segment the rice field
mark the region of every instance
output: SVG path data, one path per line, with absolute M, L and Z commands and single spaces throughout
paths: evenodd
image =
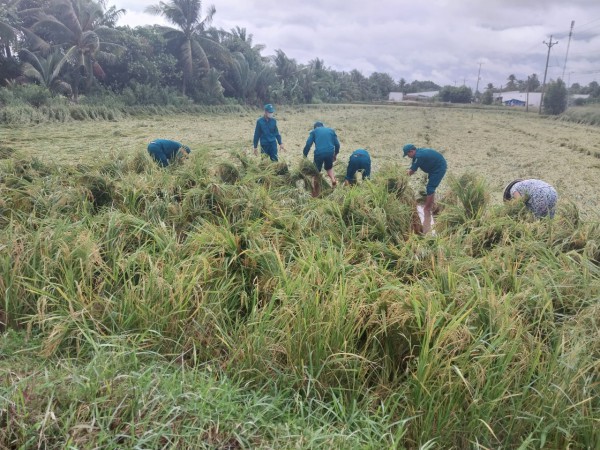
M 382 106 L 279 107 L 277 117 L 287 151 L 276 165 L 250 155 L 256 113 L 153 117 L 112 122 L 80 122 L 1 129 L 0 171 L 0 448 L 166 448 L 189 449 L 287 448 L 510 449 L 598 448 L 600 426 L 600 223 L 598 216 L 599 129 L 510 111 Z M 373 181 L 332 190 L 324 180 L 320 198 L 309 195 L 314 166 L 301 158 L 303 145 L 315 119 L 337 129 L 343 149 L 335 170 L 342 177 L 347 157 L 356 147 L 368 148 L 374 160 Z M 416 206 L 425 177 L 408 177 L 399 151 L 406 141 L 443 151 L 450 169 L 438 192 L 442 209 L 436 217 L 436 236 L 419 234 Z M 519 202 L 501 203 L 502 186 L 512 178 L 536 176 L 554 184 L 561 198 L 555 220 L 535 220 Z M 158 137 L 177 139 L 193 148 L 192 159 L 160 170 L 145 152 L 148 141 Z
M 280 159 L 293 165 L 301 158 L 303 146 L 314 121 L 320 120 L 337 131 L 342 147 L 340 161 L 344 162 L 349 154 L 357 148 L 366 148 L 372 155 L 374 173 L 389 165 L 409 166 L 409 160 L 401 158 L 401 146 L 409 141 L 420 147 L 430 147 L 442 152 L 449 162 L 449 172 L 459 176 L 465 173 L 478 173 L 488 182 L 493 204 L 500 202 L 502 189 L 511 180 L 517 178 L 541 178 L 555 186 L 562 200 L 575 203 L 584 217 L 598 218 L 600 191 L 596 185 L 600 172 L 600 127 L 557 121 L 530 113 L 511 111 L 385 106 L 309 106 L 305 107 L 279 107 L 276 116 L 286 149 Z M 79 122 L 10 128 L 2 130 L 3 145 L 50 162 L 65 164 L 87 163 L 101 156 L 130 155 L 144 151 L 150 139 L 162 137 L 181 141 L 208 154 L 211 159 L 229 158 L 230 152 L 245 151 L 250 154 L 254 126 L 260 110 L 237 114 L 189 116 L 181 115 L 128 119 L 118 122 Z M 410 181 L 416 187 L 424 182 L 420 180 Z M 445 187 L 444 182 L 439 188 L 441 193 Z

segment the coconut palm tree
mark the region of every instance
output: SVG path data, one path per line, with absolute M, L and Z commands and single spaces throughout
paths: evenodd
M 158 5 L 150 6 L 145 10 L 149 13 L 163 17 L 178 28 L 166 27 L 158 27 L 173 48 L 177 49 L 177 57 L 182 67 L 183 76 L 182 93 L 186 95 L 186 90 L 190 85 L 193 77 L 199 67 L 206 72 L 210 67 L 208 52 L 222 53 L 226 50 L 217 42 L 209 37 L 207 33 L 208 27 L 211 23 L 216 10 L 213 4 L 209 7 L 204 18 L 201 17 L 202 5 L 201 0 L 171 0 L 167 2 L 160 1 Z
M 12 57 L 12 45 L 16 42 L 18 34 L 18 28 L 20 24 L 19 14 L 19 10 L 22 0 L 9 0 L 1 3 L 0 6 L 0 55 L 6 56 L 8 58 Z
M 53 47 L 59 46 L 63 48 L 65 59 L 74 67 L 72 87 L 75 101 L 77 102 L 81 78 L 85 79 L 88 89 L 95 76 L 102 77 L 104 73 L 98 60 L 113 60 L 126 49 L 109 41 L 119 32 L 102 24 L 106 18 L 103 4 L 92 0 L 53 0 L 48 8 L 38 10 L 35 15 L 35 22 L 29 28 L 30 34 L 28 38 L 33 50 L 46 54 L 50 53 Z M 112 17 L 121 13 L 112 11 Z

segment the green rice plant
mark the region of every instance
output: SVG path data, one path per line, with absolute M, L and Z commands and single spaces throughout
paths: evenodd
M 477 179 L 465 179 L 465 189 L 448 204 L 448 224 L 434 236 L 414 233 L 415 197 L 403 170 L 393 168 L 370 181 L 326 192 L 318 199 L 294 182 L 302 179 L 295 169 L 258 159 L 223 161 L 239 170 L 234 184 L 227 183 L 195 153 L 185 164 L 161 170 L 142 151 L 133 156 L 106 155 L 87 165 L 57 166 L 14 156 L 1 162 L 0 291 L 0 327 L 5 329 L 0 341 L 0 398 L 0 446 L 212 447 L 234 445 L 261 448 L 321 447 L 352 448 L 431 448 L 438 445 L 455 448 L 514 448 L 525 445 L 542 448 L 592 447 L 597 440 L 598 306 L 600 283 L 598 223 L 583 220 L 577 208 L 564 202 L 553 220 L 534 220 L 520 205 L 488 206 Z M 110 191 L 110 200 L 97 209 L 89 196 L 93 189 L 100 196 Z M 25 354 L 34 359 L 15 367 Z
M 451 191 L 439 201 L 443 206 L 443 210 L 436 221 L 436 230 L 440 231 L 453 229 L 457 226 L 473 221 L 477 222 L 484 213 L 489 202 L 489 195 L 486 188 L 485 182 L 482 178 L 470 173 L 467 173 L 457 177 L 450 174 L 448 177 L 448 184 Z
M 95 204 L 89 201 L 89 192 L 85 186 L 80 185 L 70 186 L 64 186 L 59 190 L 52 186 L 55 180 L 45 180 L 49 183 L 43 183 L 42 189 L 35 199 L 35 215 L 41 219 L 55 219 L 67 217 L 72 221 L 76 221 L 85 218 L 89 214 L 94 212 Z
M 347 401 L 341 394 L 333 394 L 331 403 L 318 398 L 306 403 L 294 390 L 272 390 L 265 386 L 250 390 L 244 383 L 233 380 L 216 367 L 212 373 L 176 364 L 167 364 L 159 357 L 132 349 L 124 342 L 114 339 L 111 345 L 98 348 L 92 356 L 75 360 L 67 360 L 27 374 L 13 372 L 10 377 L 12 383 L 0 386 L 0 391 L 11 413 L 0 436 L 0 445 L 64 447 L 68 446 L 118 448 L 158 448 L 166 445 L 178 448 L 223 448 L 227 447 L 284 448 L 308 446 L 318 448 L 329 445 L 339 448 L 353 448 L 366 447 L 393 448 L 402 444 L 406 421 L 396 419 L 401 408 L 397 401 L 371 407 L 370 398 L 357 402 Z M 40 363 L 31 352 L 27 352 L 27 358 L 11 358 L 10 363 Z M 53 416 L 61 420 L 49 420 Z
M 27 273 L 28 263 L 30 257 L 27 246 L 29 233 L 16 222 L 12 222 L 12 226 L 8 228 L 3 227 L 0 231 L 0 245 L 1 249 L 0 256 L 0 289 L 3 294 L 0 306 L 0 327 L 3 331 L 7 328 L 18 328 L 24 316 L 34 311 L 35 309 L 20 281 L 23 274 Z
M 589 105 L 591 106 L 577 107 L 572 107 L 568 109 L 557 118 L 560 120 L 574 122 L 581 124 L 596 125 L 600 124 L 600 108 L 596 105 Z
M 353 318 L 358 311 L 352 305 L 352 297 L 343 295 L 343 291 L 328 292 L 340 272 L 349 269 L 345 263 L 340 264 L 341 253 L 337 250 L 322 248 L 320 243 L 314 239 L 314 247 L 301 248 L 297 266 L 287 275 L 279 269 L 279 281 L 274 287 L 276 294 L 263 308 L 254 310 L 243 332 L 248 346 L 235 357 L 235 363 L 252 372 L 255 377 L 261 378 L 263 373 L 279 372 L 285 368 L 294 368 L 292 377 L 288 382 L 305 384 L 301 381 L 308 377 L 317 380 L 322 387 L 337 384 L 334 380 L 345 385 L 355 385 L 360 379 L 359 374 L 366 369 L 368 362 L 353 354 L 355 335 L 352 331 L 357 325 Z M 310 288 L 311 284 L 307 283 L 307 275 L 311 279 L 316 278 L 321 280 Z M 275 258 L 275 267 L 281 267 L 281 258 Z M 336 265 L 329 258 L 337 260 Z
M 526 237 L 533 238 L 533 227 L 526 222 L 518 221 L 504 215 L 498 216 L 490 214 L 487 220 L 471 225 L 469 232 L 463 239 L 464 245 L 469 256 L 476 257 L 480 257 L 493 250 L 498 247 L 503 248 L 507 246 L 516 245 Z
M 150 223 L 136 216 L 115 211 L 107 211 L 103 216 L 98 218 L 103 223 L 99 226 L 102 238 L 107 254 L 114 253 L 132 253 L 141 248 L 146 248 L 154 252 L 161 252 L 166 250 L 171 244 L 173 237 L 172 230 L 166 227 Z
M 151 172 L 155 165 L 152 159 L 147 152 L 137 152 L 128 162 L 127 170 L 137 174 L 141 174 Z

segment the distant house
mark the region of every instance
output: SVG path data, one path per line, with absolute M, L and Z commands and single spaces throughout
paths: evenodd
M 575 100 L 578 99 L 586 100 L 590 98 L 590 95 L 588 94 L 574 94 L 570 96 L 572 97 L 571 98 Z
M 423 92 L 413 93 L 408 93 L 404 94 L 404 100 L 421 101 L 431 100 L 434 97 L 439 94 L 439 91 L 427 91 Z
M 399 102 L 403 101 L 403 93 L 401 92 L 390 92 L 389 94 L 388 101 L 393 102 Z
M 540 104 L 541 98 L 541 93 L 537 92 L 529 92 L 509 91 L 507 92 L 501 92 L 493 94 L 494 103 L 500 103 L 504 104 L 508 106 L 527 106 L 527 105 L 538 108 Z

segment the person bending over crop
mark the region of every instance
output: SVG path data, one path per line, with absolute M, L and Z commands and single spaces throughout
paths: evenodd
M 278 161 L 278 152 L 277 145 L 278 143 L 283 152 L 285 149 L 282 143 L 282 139 L 277 126 L 277 122 L 274 116 L 275 110 L 272 104 L 266 104 L 264 107 L 264 115 L 257 120 L 253 140 L 254 154 L 258 156 L 258 147 L 259 141 L 261 146 L 261 154 L 267 154 L 272 161 Z
M 433 209 L 435 200 L 435 192 L 446 172 L 447 168 L 447 163 L 443 155 L 435 150 L 427 148 L 417 148 L 412 144 L 406 144 L 403 148 L 404 157 L 407 156 L 413 160 L 411 165 L 407 172 L 409 176 L 414 174 L 419 168 L 423 171 L 428 174 L 428 181 L 426 187 L 426 200 L 424 205 L 424 213 L 423 232 L 428 233 L 431 227 L 431 213 Z
M 538 218 L 547 217 L 553 218 L 555 214 L 555 209 L 558 198 L 558 194 L 553 186 L 544 181 L 536 179 L 516 179 L 507 185 L 504 190 L 503 197 L 504 201 L 509 201 L 513 199 L 523 199 L 527 208 Z
M 371 161 L 370 156 L 367 150 L 363 149 L 357 149 L 350 156 L 345 179 L 344 185 L 351 185 L 356 183 L 356 173 L 361 171 L 363 180 L 370 178 L 371 168 Z
M 313 128 L 310 132 L 303 151 L 304 157 L 307 157 L 312 145 L 315 144 L 314 157 L 314 163 L 319 173 L 324 166 L 333 187 L 337 186 L 337 181 L 333 169 L 333 164 L 336 159 L 340 149 L 340 143 L 334 130 L 325 126 L 322 122 L 318 121 L 314 123 Z M 318 176 L 313 177 L 313 191 L 312 195 L 315 197 L 319 195 L 320 185 Z
M 166 167 L 175 160 L 188 158 L 191 151 L 189 147 L 182 144 L 176 141 L 164 139 L 154 139 L 148 146 L 148 152 L 157 163 L 162 167 Z

